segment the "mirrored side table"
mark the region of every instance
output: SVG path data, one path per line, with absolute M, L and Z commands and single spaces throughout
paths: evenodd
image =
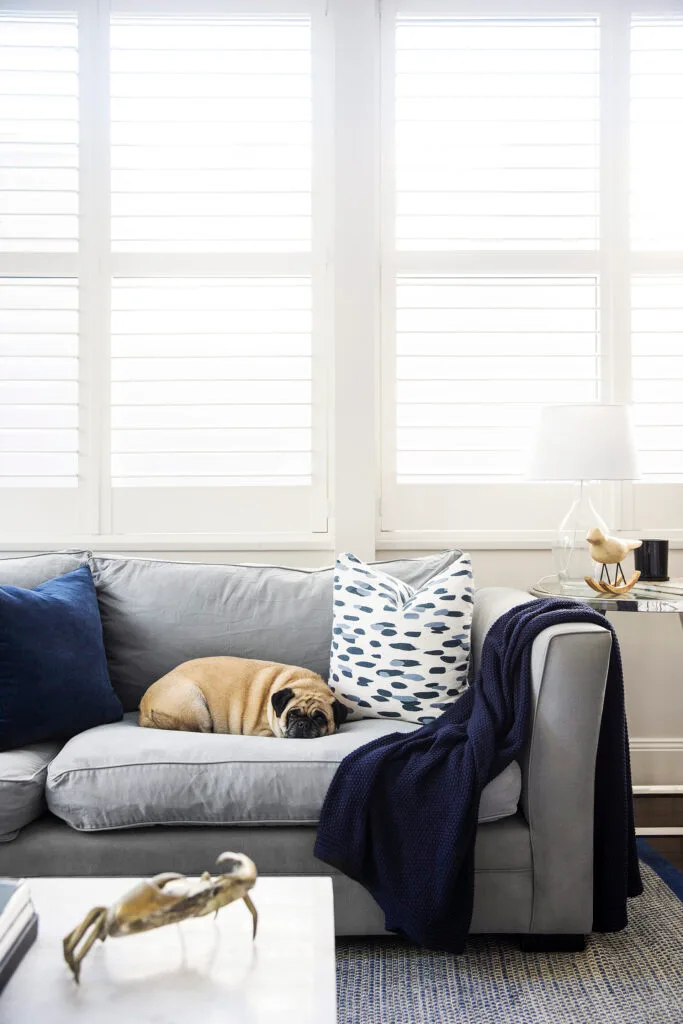
M 612 612 L 678 613 L 683 626 L 683 596 L 673 595 L 664 591 L 648 590 L 647 592 L 636 589 L 625 595 L 612 597 L 598 594 L 586 585 L 572 584 L 570 590 L 563 590 L 556 576 L 545 576 L 527 590 L 532 596 L 540 598 L 557 598 L 582 602 L 603 613 Z
M 568 591 L 563 590 L 556 576 L 545 576 L 527 590 L 532 596 L 540 598 L 556 598 L 572 600 L 584 603 L 604 614 L 614 612 L 677 613 L 683 626 L 683 596 L 675 595 L 653 589 L 657 584 L 648 584 L 653 590 L 632 592 L 620 597 L 611 597 L 599 595 L 586 585 L 576 584 Z M 683 793 L 683 785 L 634 785 L 633 789 L 634 795 L 675 795 Z M 644 827 L 636 829 L 637 835 L 648 836 L 672 836 L 683 835 L 683 830 L 680 826 L 655 827 Z

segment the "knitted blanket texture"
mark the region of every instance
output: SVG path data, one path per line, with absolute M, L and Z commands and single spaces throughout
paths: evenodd
M 470 688 L 438 719 L 411 733 L 386 735 L 350 753 L 339 766 L 324 801 L 315 849 L 316 856 L 364 885 L 384 911 L 387 928 L 426 948 L 461 952 L 470 926 L 474 891 L 474 850 L 479 805 L 482 789 L 510 763 L 523 757 L 531 714 L 531 654 L 534 638 L 551 626 L 581 622 L 597 624 L 612 631 L 612 645 L 598 745 L 595 772 L 593 930 L 618 931 L 627 925 L 626 899 L 642 892 L 635 841 L 629 753 L 620 652 L 613 628 L 603 615 L 578 602 L 551 599 L 532 601 L 512 608 L 494 623 L 485 638 L 479 670 Z

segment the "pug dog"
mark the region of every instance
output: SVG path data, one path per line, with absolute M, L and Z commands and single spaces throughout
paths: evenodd
M 140 704 L 139 725 L 148 728 L 307 739 L 333 734 L 346 718 L 348 710 L 339 702 L 321 676 L 305 668 L 271 662 L 223 656 L 196 659 L 185 662 L 153 683 L 145 693 Z

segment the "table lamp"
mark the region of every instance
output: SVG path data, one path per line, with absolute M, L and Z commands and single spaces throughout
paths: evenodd
M 592 502 L 591 487 L 592 482 L 636 479 L 639 475 L 631 411 L 628 405 L 592 403 L 548 406 L 541 409 L 530 470 L 531 479 L 547 481 L 573 481 L 578 485 L 575 499 L 559 526 L 553 552 L 556 573 L 561 584 L 582 581 L 585 575 L 593 575 L 593 568 L 585 538 L 590 527 L 597 526 L 607 535 L 610 531 Z

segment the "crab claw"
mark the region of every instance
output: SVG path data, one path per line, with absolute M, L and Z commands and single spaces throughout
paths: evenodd
M 257 870 L 253 861 L 245 855 L 240 853 L 224 852 L 217 857 L 216 865 L 220 868 L 220 873 L 231 877 L 241 881 L 254 883 L 257 876 Z

